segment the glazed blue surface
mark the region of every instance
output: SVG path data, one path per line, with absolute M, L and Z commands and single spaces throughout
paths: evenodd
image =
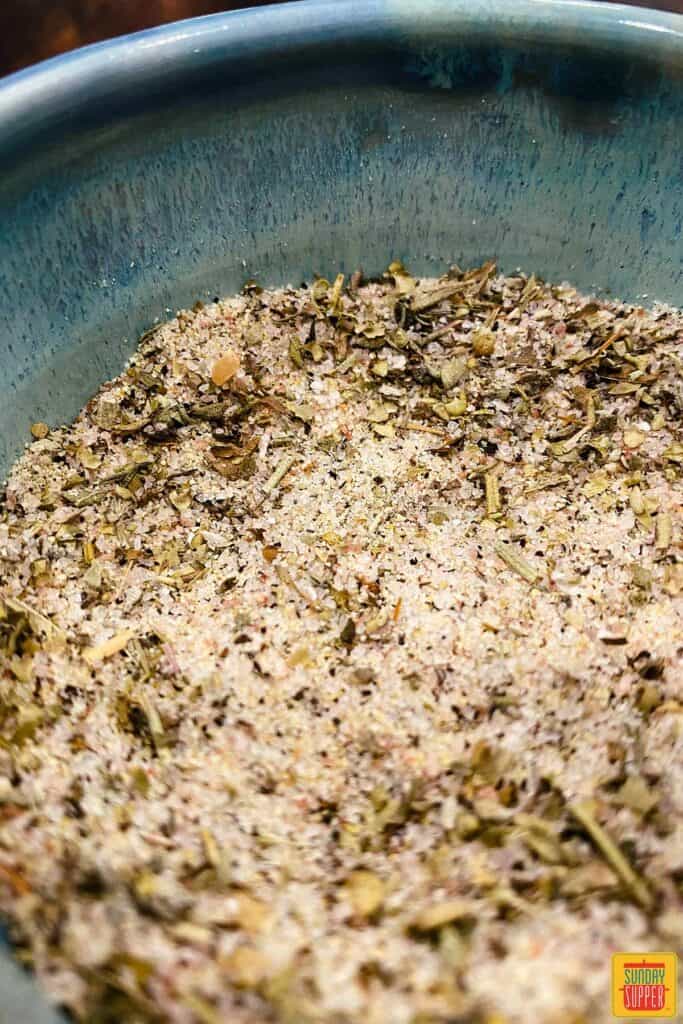
M 54 424 L 73 416 L 103 380 L 120 371 L 141 330 L 197 299 L 234 292 L 250 277 L 275 285 L 358 268 L 375 274 L 400 257 L 417 273 L 441 271 L 449 263 L 471 264 L 494 256 L 506 271 L 517 267 L 629 299 L 683 303 L 683 151 L 680 144 L 683 109 L 683 18 L 634 8 L 563 0 L 305 0 L 293 4 L 197 19 L 88 48 L 0 82 L 0 467 L 4 473 L 38 418 Z M 21 1022 L 39 1019 L 25 1002 Z
M 102 380 L 119 371 L 141 330 L 196 298 L 234 291 L 250 276 L 272 285 L 362 268 L 376 274 L 393 258 L 402 257 L 417 272 L 438 271 L 450 262 L 472 263 L 494 255 L 507 271 L 516 267 L 624 296 L 681 302 L 682 155 L 678 140 L 683 110 L 683 18 L 673 15 L 566 0 L 465 0 L 311 0 L 301 3 L 197 19 L 89 48 L 8 78 L 0 87 L 0 360 L 4 371 L 0 412 L 0 467 L 5 470 L 37 418 L 53 424 L 73 415 Z

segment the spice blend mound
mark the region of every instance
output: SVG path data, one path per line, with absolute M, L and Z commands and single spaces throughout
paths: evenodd
M 0 513 L 0 905 L 20 954 L 55 1002 L 87 1022 L 354 1024 L 597 1022 L 609 1019 L 609 954 L 616 949 L 676 949 L 683 939 L 683 816 L 682 313 L 593 299 L 525 275 L 500 277 L 494 264 L 420 281 L 395 262 L 380 281 L 364 283 L 361 275 L 268 292 L 251 283 L 241 296 L 197 307 L 146 333 L 123 375 L 104 386 L 70 427 L 33 426 L 34 440 L 10 473 Z

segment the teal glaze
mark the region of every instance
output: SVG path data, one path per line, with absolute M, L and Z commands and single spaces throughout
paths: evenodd
M 9 78 L 0 87 L 0 362 L 4 369 L 0 410 L 0 469 L 6 469 L 37 417 L 53 424 L 73 415 L 103 379 L 119 371 L 138 334 L 154 321 L 199 298 L 237 290 L 249 276 L 270 283 L 293 282 L 362 265 L 372 275 L 399 255 L 417 272 L 437 271 L 450 261 L 469 263 L 494 255 L 507 270 L 517 267 L 625 296 L 681 301 L 681 150 L 677 143 L 683 110 L 683 18 L 574 0 L 419 0 L 306 0 L 302 3 L 197 19 L 88 48 Z
M 249 277 L 275 285 L 362 268 L 374 275 L 399 256 L 418 274 L 496 256 L 504 270 L 523 269 L 627 298 L 683 302 L 683 209 L 683 18 L 630 7 L 566 0 L 304 0 L 298 3 L 197 19 L 88 48 L 10 77 L 0 84 L 0 466 L 4 473 L 38 418 L 54 424 L 73 416 L 103 380 L 120 371 L 140 332 L 185 304 L 238 290 Z M 21 1021 L 38 1020 L 27 1002 Z

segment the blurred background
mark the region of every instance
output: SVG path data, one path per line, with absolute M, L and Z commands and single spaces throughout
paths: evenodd
M 0 0 L 0 76 L 27 65 L 85 44 L 186 17 L 220 11 L 262 5 L 266 0 L 242 0 L 232 3 L 227 0 Z M 640 0 L 645 5 L 683 14 L 683 0 Z

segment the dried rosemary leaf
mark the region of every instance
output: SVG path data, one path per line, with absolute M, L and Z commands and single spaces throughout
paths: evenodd
M 510 545 L 504 542 L 495 542 L 494 549 L 497 555 L 504 561 L 507 566 L 530 583 L 535 583 L 540 577 L 539 572 Z
M 672 536 L 672 519 L 669 513 L 661 512 L 656 517 L 656 530 L 655 545 L 658 550 L 667 550 L 671 544 Z
M 64 637 L 63 631 L 47 616 L 39 612 L 26 602 L 18 598 L 0 595 L 0 618 L 6 617 L 8 613 L 20 614 L 25 616 L 32 630 L 38 633 L 42 633 L 49 637 Z
M 313 598 L 300 586 L 286 567 L 276 562 L 274 564 L 277 574 L 281 580 L 289 586 L 297 595 L 303 599 L 307 606 L 319 612 L 319 607 L 317 601 Z
M 572 452 L 578 447 L 580 442 L 587 438 L 592 429 L 588 424 L 580 429 L 572 436 L 564 440 L 549 445 L 554 455 L 559 458 Z
M 146 716 L 148 729 L 151 736 L 154 747 L 158 750 L 164 745 L 166 737 L 165 732 L 161 718 L 152 700 L 147 694 L 143 693 L 140 697 L 140 703 Z
M 461 899 L 449 899 L 427 906 L 414 917 L 410 926 L 419 932 L 428 932 L 440 929 L 447 925 L 465 920 L 471 920 L 475 915 L 472 903 Z
M 64 500 L 69 504 L 77 508 L 83 508 L 90 505 L 96 505 L 104 501 L 112 493 L 107 487 L 95 486 L 94 487 L 82 488 L 81 487 L 71 488 L 67 491 L 63 493 Z
M 203 997 L 199 995 L 191 993 L 187 993 L 180 996 L 180 1001 L 194 1016 L 200 1024 L 223 1024 L 224 1019 L 222 1014 L 207 1000 Z
M 536 278 L 533 273 L 527 281 L 520 295 L 515 308 L 516 312 L 523 312 L 532 300 L 541 292 Z
M 263 489 L 266 494 L 270 493 L 278 487 L 286 475 L 290 471 L 297 461 L 296 456 L 286 456 L 280 461 L 275 469 L 264 485 Z
M 577 373 L 583 370 L 586 365 L 594 361 L 601 356 L 619 339 L 625 335 L 626 329 L 622 323 L 600 344 L 595 349 L 579 359 L 576 365 L 572 367 L 571 372 Z
M 486 506 L 487 516 L 495 516 L 501 509 L 501 501 L 498 480 L 498 469 L 496 468 L 485 473 L 484 477 Z
M 642 493 L 639 487 L 635 485 L 630 492 L 629 497 L 629 501 L 631 508 L 635 515 L 642 515 L 646 510 L 646 508 Z
M 422 294 L 418 293 L 414 296 L 411 305 L 412 312 L 416 314 L 426 311 L 435 305 L 458 294 L 463 291 L 463 286 L 462 281 L 458 280 L 445 283 L 437 286 Z
M 591 803 L 569 804 L 569 812 L 585 830 L 616 875 L 638 904 L 647 910 L 651 908 L 653 901 L 652 895 L 643 879 L 637 874 L 605 830 L 596 820 Z
M 94 665 L 122 651 L 127 645 L 134 635 L 133 631 L 129 630 L 125 630 L 113 636 L 108 640 L 96 646 L 85 648 L 82 653 L 83 658 L 90 664 Z

